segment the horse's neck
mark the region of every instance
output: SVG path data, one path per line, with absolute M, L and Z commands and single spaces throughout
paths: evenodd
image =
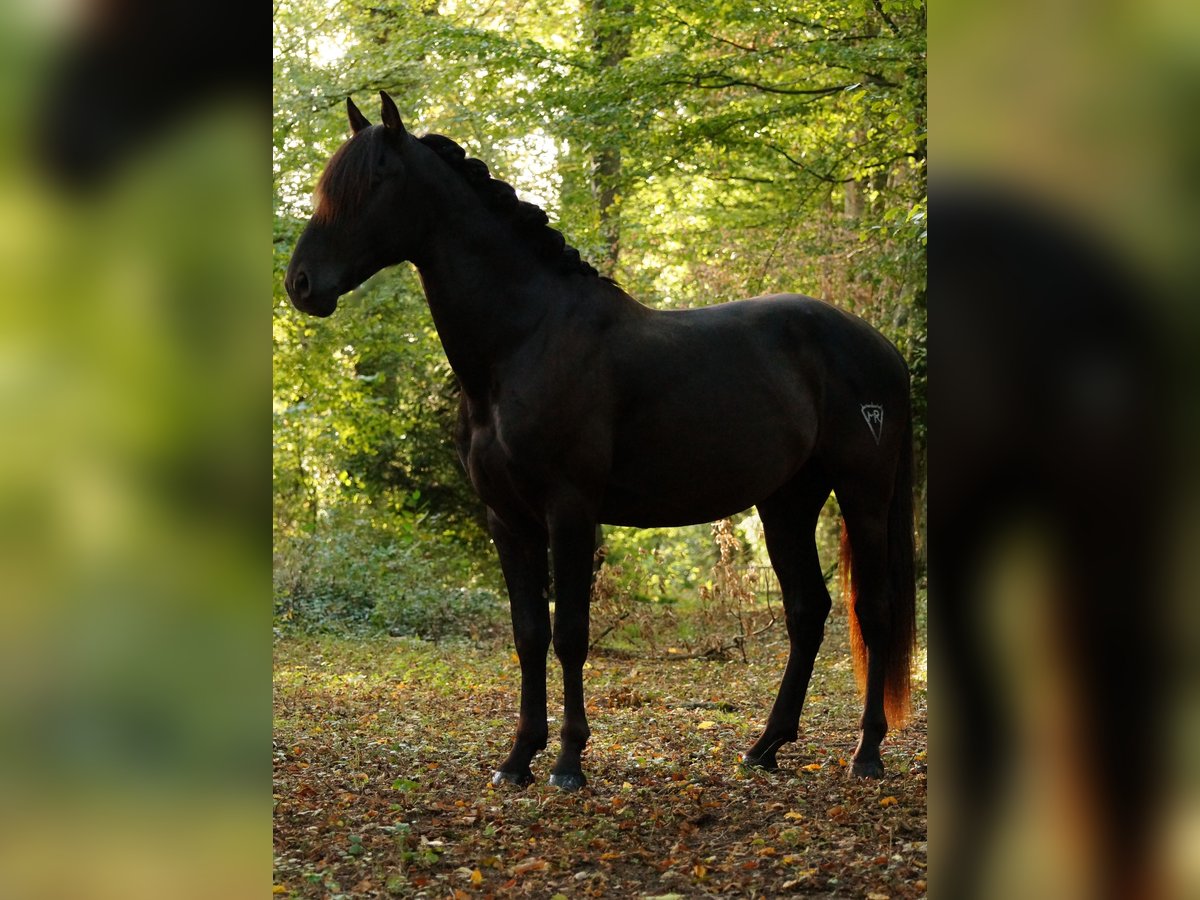
M 476 395 L 487 388 L 496 363 L 526 341 L 545 316 L 547 307 L 553 300 L 553 293 L 545 288 L 549 276 L 507 224 L 500 222 L 478 202 L 476 207 L 465 206 L 440 218 L 433 224 L 421 258 L 416 261 L 433 318 L 449 361 L 465 390 Z

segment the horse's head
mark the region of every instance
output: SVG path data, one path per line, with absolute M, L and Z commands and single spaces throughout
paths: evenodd
M 297 243 L 284 282 L 295 308 L 312 315 L 328 316 L 335 310 L 338 299 L 381 269 L 410 258 L 419 230 L 416 220 L 421 210 L 406 208 L 403 201 L 410 173 L 406 159 L 416 142 L 405 129 L 394 103 L 386 93 L 381 92 L 382 124 L 372 126 L 349 98 L 347 108 L 353 135 L 329 160 L 316 189 L 316 210 Z

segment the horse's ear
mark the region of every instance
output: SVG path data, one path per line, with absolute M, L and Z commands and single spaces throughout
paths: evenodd
M 370 123 L 349 97 L 346 102 L 349 121 L 353 131 L 355 134 L 364 129 L 370 127 Z
M 389 129 L 400 133 L 404 133 L 405 129 L 399 113 L 395 104 L 391 97 L 384 91 L 380 91 L 381 103 L 381 118 L 384 125 Z

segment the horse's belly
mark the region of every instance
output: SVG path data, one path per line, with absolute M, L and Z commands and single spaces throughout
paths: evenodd
M 790 479 L 802 465 L 807 454 L 798 448 L 791 452 L 762 452 L 751 443 L 715 455 L 697 451 L 681 453 L 669 459 L 617 461 L 602 502 L 600 518 L 603 524 L 654 527 L 687 525 L 713 521 L 748 509 L 772 494 Z

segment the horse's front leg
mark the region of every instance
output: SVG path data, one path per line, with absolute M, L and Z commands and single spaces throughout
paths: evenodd
M 577 790 L 587 783 L 581 767 L 581 754 L 590 735 L 584 704 L 583 669 L 588 654 L 590 597 L 596 536 L 595 521 L 585 516 L 551 518 L 550 539 L 554 569 L 555 587 L 554 647 L 563 670 L 564 698 L 564 715 L 561 733 L 561 751 L 552 771 L 550 783 L 566 790 Z
M 488 517 L 489 527 L 499 556 L 509 595 L 515 645 L 521 669 L 521 692 L 519 716 L 515 739 L 510 754 L 493 777 L 493 783 L 529 784 L 533 779 L 530 763 L 534 755 L 547 745 L 547 722 L 546 669 L 550 632 L 548 584 L 547 537 L 535 527 L 525 531 L 514 530 L 489 509 Z

